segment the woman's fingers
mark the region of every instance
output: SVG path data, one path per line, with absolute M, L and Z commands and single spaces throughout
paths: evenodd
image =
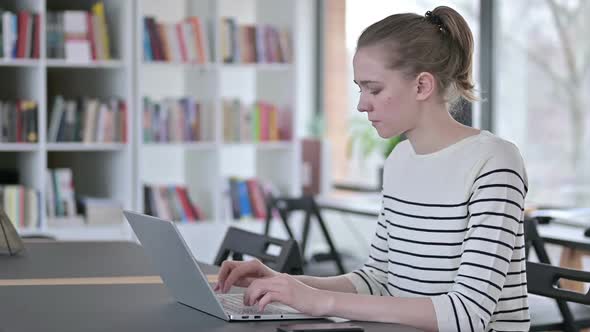
M 271 292 L 281 292 L 282 290 L 279 283 L 277 283 L 277 278 L 269 278 L 265 279 L 258 279 L 252 282 L 244 294 L 244 304 L 250 306 L 256 304 L 266 293 Z
M 214 289 L 216 291 L 223 289 L 223 286 L 227 277 L 230 273 L 233 268 L 235 267 L 236 263 L 235 261 L 224 261 L 221 266 L 220 270 L 218 274 L 218 281 Z
M 247 262 L 240 262 L 240 264 L 235 264 L 227 277 L 224 281 L 221 290 L 225 294 L 236 282 L 240 281 L 247 276 L 256 275 L 256 271 L 259 267 L 255 263 L 255 261 L 249 261 Z
M 281 292 L 277 292 L 269 291 L 270 292 L 266 292 L 258 302 L 258 306 L 260 311 L 264 311 L 265 308 L 269 303 L 274 302 L 279 302 L 284 303 L 284 297 L 282 293 Z
M 249 287 L 249 286 L 253 281 L 257 279 L 258 278 L 252 277 L 245 277 L 235 282 L 234 286 L 241 287 Z

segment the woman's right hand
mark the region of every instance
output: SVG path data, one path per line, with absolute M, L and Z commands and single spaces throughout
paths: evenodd
M 218 276 L 218 282 L 214 289 L 216 291 L 223 293 L 227 293 L 232 286 L 243 287 L 247 287 L 256 279 L 273 277 L 279 274 L 275 271 L 268 267 L 258 260 L 251 260 L 249 261 L 224 261 L 221 266 Z

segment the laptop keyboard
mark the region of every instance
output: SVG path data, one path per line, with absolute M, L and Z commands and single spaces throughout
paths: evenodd
M 231 312 L 236 314 L 241 315 L 282 314 L 286 314 L 295 313 L 296 311 L 292 309 L 282 306 L 278 306 L 273 304 L 269 304 L 266 306 L 264 311 L 260 311 L 257 305 L 252 306 L 248 306 L 244 305 L 243 300 L 243 294 L 224 294 L 222 295 L 218 294 L 217 296 L 220 302 L 225 309 Z

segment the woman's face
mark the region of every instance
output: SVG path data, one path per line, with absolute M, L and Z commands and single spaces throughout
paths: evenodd
M 417 86 L 415 82 L 404 77 L 401 71 L 387 68 L 383 48 L 371 46 L 358 49 L 353 59 L 354 81 L 360 88 L 360 96 L 357 108 L 358 112 L 366 112 L 369 120 L 376 129 L 379 135 L 384 138 L 390 138 L 401 134 L 413 128 L 417 119 L 417 109 L 416 96 Z

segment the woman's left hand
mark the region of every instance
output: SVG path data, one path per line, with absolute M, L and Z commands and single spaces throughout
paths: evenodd
M 258 304 L 260 310 L 264 310 L 267 304 L 274 302 L 279 302 L 289 306 L 303 313 L 315 316 L 321 316 L 326 315 L 329 309 L 330 301 L 330 296 L 326 296 L 324 291 L 308 286 L 289 275 L 282 273 L 274 277 L 254 280 L 247 289 L 244 295 L 244 304 L 249 306 Z

